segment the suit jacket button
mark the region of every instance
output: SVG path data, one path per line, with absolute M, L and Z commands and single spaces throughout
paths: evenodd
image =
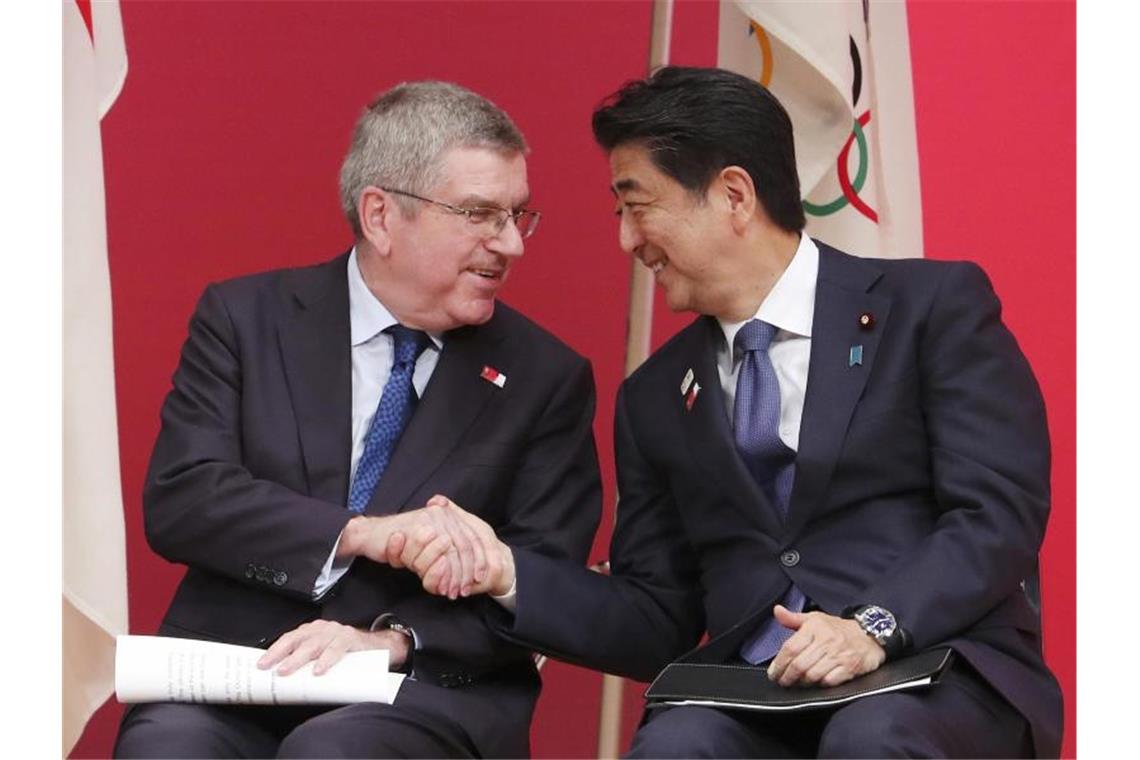
M 287 583 L 288 578 L 287 574 L 283 571 L 277 571 L 273 576 L 273 583 L 277 586 L 283 586 Z
M 794 550 L 788 550 L 781 554 L 780 559 L 781 563 L 786 567 L 795 567 L 800 561 L 800 555 L 798 551 Z

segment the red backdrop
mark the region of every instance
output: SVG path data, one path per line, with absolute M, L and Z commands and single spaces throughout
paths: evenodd
M 207 282 L 271 267 L 312 263 L 332 257 L 352 243 L 337 205 L 336 174 L 355 118 L 368 97 L 404 79 L 437 78 L 455 80 L 493 99 L 513 116 L 532 144 L 530 184 L 544 223 L 504 296 L 593 360 L 599 395 L 596 431 L 606 488 L 607 513 L 593 556 L 603 558 L 612 522 L 612 401 L 622 373 L 629 264 L 617 247 L 605 161 L 591 143 L 587 119 L 596 101 L 626 80 L 644 74 L 651 7 L 645 2 L 555 2 L 533 3 L 149 2 L 125 0 L 122 14 L 131 66 L 125 89 L 104 122 L 108 225 L 114 307 L 121 464 L 127 525 L 131 631 L 153 633 L 182 571 L 150 554 L 142 534 L 140 492 L 159 413 L 194 301 Z M 1054 513 L 1042 557 L 1046 656 L 1066 689 L 1066 756 L 1075 752 L 1075 450 L 1075 9 L 1070 3 L 911 2 L 909 7 L 927 256 L 977 259 L 991 275 L 1046 394 L 1054 443 Z M 536 757 L 590 757 L 595 752 L 600 675 L 550 662 L 532 734 Z M 698 65 L 715 64 L 716 5 L 679 1 L 674 24 L 673 62 Z M 110 702 L 92 721 L 72 756 L 108 756 L 121 708 Z M 623 742 L 627 742 L 639 708 L 641 684 L 627 687 Z M 659 308 L 653 339 L 658 343 L 685 321 Z

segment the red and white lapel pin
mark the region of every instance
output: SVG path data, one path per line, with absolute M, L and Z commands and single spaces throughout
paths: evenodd
M 504 388 L 507 378 L 507 376 L 489 365 L 485 365 L 480 373 L 480 377 L 485 380 L 500 388 Z
M 698 395 L 701 389 L 699 382 L 695 381 L 695 376 L 693 371 L 690 367 L 687 371 L 682 381 L 680 390 L 684 400 L 686 411 L 691 411 Z

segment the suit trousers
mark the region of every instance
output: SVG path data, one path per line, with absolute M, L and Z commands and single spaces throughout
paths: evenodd
M 480 756 L 474 745 L 460 725 L 442 713 L 423 708 L 421 699 L 415 704 L 360 703 L 343 706 L 242 706 L 165 703 L 136 704 L 126 710 L 112 756 L 119 758 L 469 758 Z
M 966 664 L 958 661 L 945 673 L 938 684 L 929 690 L 890 693 L 863 698 L 840 708 L 789 713 L 761 713 L 690 706 L 654 709 L 636 733 L 626 758 L 686 757 L 691 758 L 870 758 L 915 757 L 939 758 L 1032 757 L 1032 744 L 1028 722 Z

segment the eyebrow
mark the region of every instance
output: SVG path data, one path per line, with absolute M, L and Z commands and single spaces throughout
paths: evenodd
M 620 192 L 638 190 L 643 189 L 636 179 L 630 178 L 623 178 L 615 182 L 611 187 L 611 192 L 616 195 Z
M 468 195 L 455 205 L 462 207 L 504 208 L 508 208 L 491 199 L 478 195 Z M 529 194 L 520 202 L 507 210 L 512 210 L 526 208 L 530 202 L 531 198 Z

